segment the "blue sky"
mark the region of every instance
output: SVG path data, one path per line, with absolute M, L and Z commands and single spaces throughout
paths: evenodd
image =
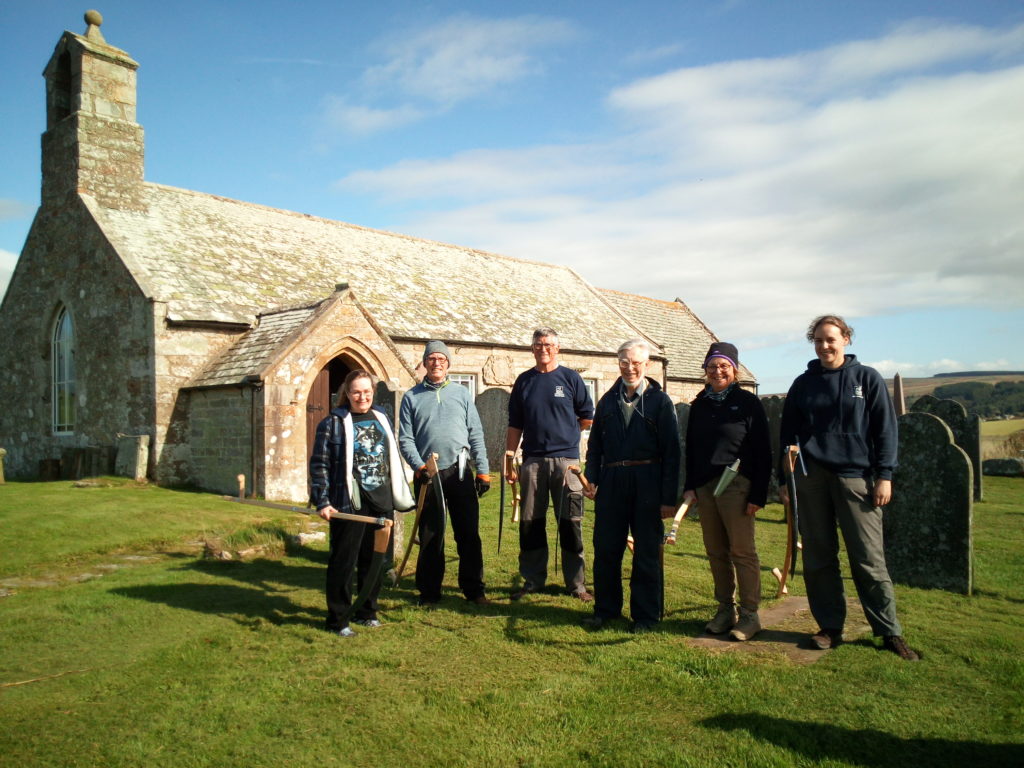
M 813 315 L 843 313 L 857 331 L 850 351 L 888 375 L 918 376 L 963 369 L 1024 369 L 1024 2 L 865 1 L 587 2 L 287 2 L 99 0 L 105 38 L 140 62 L 138 119 L 145 129 L 147 180 L 505 254 L 569 265 L 595 285 L 685 302 L 722 338 L 734 341 L 766 392 L 783 391 L 812 355 L 802 333 Z M 39 201 L 39 137 L 45 126 L 43 68 L 64 29 L 83 33 L 85 2 L 8 0 L 0 5 L 5 44 L 0 50 L 0 291 L 5 287 Z

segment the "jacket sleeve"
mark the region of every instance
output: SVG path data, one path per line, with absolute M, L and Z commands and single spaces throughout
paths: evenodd
M 585 462 L 584 476 L 593 485 L 598 485 L 604 460 L 603 436 L 603 410 L 606 404 L 603 397 L 599 402 L 594 417 L 594 421 L 589 434 Z
M 476 468 L 477 473 L 486 475 L 490 472 L 484 433 L 480 418 L 472 397 L 467 393 L 466 414 L 469 444 L 471 457 Z
M 328 416 L 319 423 L 317 427 L 309 465 L 310 477 L 310 503 L 318 510 L 330 505 L 330 462 L 329 439 L 332 416 Z
M 662 392 L 658 394 L 663 401 L 659 410 L 657 435 L 660 445 L 658 446 L 662 469 L 661 506 L 676 506 L 679 501 L 679 476 L 681 457 L 678 428 L 678 421 L 673 403 L 668 395 Z
M 425 463 L 420 455 L 416 445 L 413 421 L 413 407 L 411 389 L 405 393 L 400 406 L 398 432 L 397 438 L 401 455 L 406 462 L 414 471 L 419 469 Z
M 770 432 L 766 412 L 760 399 L 752 394 L 751 410 L 751 421 L 748 436 L 753 462 L 753 468 L 750 476 L 751 487 L 747 502 L 763 507 L 767 502 L 767 492 L 772 470 L 771 443 Z
M 870 394 L 868 420 L 868 442 L 872 449 L 873 461 L 872 471 L 877 479 L 891 479 L 897 464 L 898 442 L 898 429 L 894 406 L 881 375 L 872 369 L 868 389 Z

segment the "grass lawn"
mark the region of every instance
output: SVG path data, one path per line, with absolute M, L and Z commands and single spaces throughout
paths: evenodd
M 914 665 L 877 650 L 869 637 L 854 638 L 812 665 L 796 664 L 781 652 L 723 653 L 690 645 L 714 610 L 698 523 L 685 522 L 678 546 L 666 549 L 666 619 L 660 632 L 635 637 L 623 626 L 594 634 L 578 625 L 590 609 L 555 590 L 511 605 L 503 597 L 516 582 L 517 539 L 507 519 L 501 557 L 495 556 L 498 493 L 485 496 L 482 529 L 493 608 L 471 608 L 455 593 L 455 562 L 450 560 L 446 598 L 435 611 L 417 608 L 410 578 L 382 595 L 384 627 L 344 640 L 322 632 L 325 547 L 287 544 L 289 535 L 315 523 L 309 517 L 229 503 L 216 496 L 148 487 L 73 488 L 70 483 L 10 483 L 0 487 L 0 752 L 0 766 L 849 766 L 1021 765 L 1024 753 L 1024 480 L 986 477 L 986 501 L 975 506 L 975 596 L 897 586 L 900 615 L 910 641 L 925 657 Z M 782 508 L 772 505 L 761 516 L 758 530 L 766 601 L 775 594 L 769 569 L 783 560 Z M 212 538 L 238 550 L 253 543 L 265 546 L 263 554 L 239 562 L 204 559 L 200 542 Z M 799 571 L 791 590 L 803 590 Z

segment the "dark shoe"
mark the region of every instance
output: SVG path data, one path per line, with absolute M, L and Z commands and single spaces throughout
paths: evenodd
M 588 603 L 593 602 L 594 598 L 593 594 L 585 589 L 572 593 L 572 596 L 578 599 L 584 603 Z
M 431 599 L 421 596 L 420 595 L 417 602 L 418 606 L 428 609 L 435 608 L 440 601 L 440 598 L 435 599 Z
M 653 632 L 657 629 L 657 624 L 653 622 L 644 622 L 638 621 L 633 623 L 632 630 L 633 634 L 644 634 Z
M 763 629 L 762 628 L 757 611 L 750 611 L 741 607 L 739 610 L 739 619 L 735 626 L 731 629 L 730 634 L 731 639 L 742 642 L 750 639 Z
M 809 638 L 812 646 L 820 650 L 826 650 L 837 647 L 842 641 L 842 629 L 823 628 Z
M 917 661 L 921 658 L 918 653 L 909 647 L 903 637 L 894 635 L 895 636 L 885 636 L 883 640 L 883 648 L 892 652 L 899 656 L 902 660 L 909 661 Z
M 705 628 L 706 632 L 713 634 L 723 634 L 733 628 L 736 624 L 738 620 L 738 614 L 736 605 L 721 605 L 712 620 L 708 622 Z
M 473 599 L 467 598 L 468 602 L 478 606 L 491 606 L 495 603 L 483 595 L 481 595 Z
M 595 615 L 584 618 L 581 622 L 582 626 L 588 629 L 595 630 L 599 630 L 607 627 L 613 618 L 601 616 L 595 614 Z
M 511 593 L 510 598 L 513 601 L 517 601 L 521 599 L 526 595 L 535 593 L 537 590 L 532 587 L 524 585 Z

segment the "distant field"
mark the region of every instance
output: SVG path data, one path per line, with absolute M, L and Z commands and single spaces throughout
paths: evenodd
M 1013 419 L 1011 420 L 995 420 L 982 422 L 981 432 L 983 437 L 1005 437 L 1017 431 L 1024 430 L 1024 419 Z
M 903 378 L 904 395 L 909 399 L 918 397 L 928 394 L 932 394 L 937 387 L 947 385 L 973 381 L 995 384 L 1002 381 L 1024 381 L 1024 376 L 1019 374 L 985 375 L 971 375 L 960 377 L 953 376 L 947 377 Z M 892 385 L 891 378 L 888 382 L 891 391 Z

